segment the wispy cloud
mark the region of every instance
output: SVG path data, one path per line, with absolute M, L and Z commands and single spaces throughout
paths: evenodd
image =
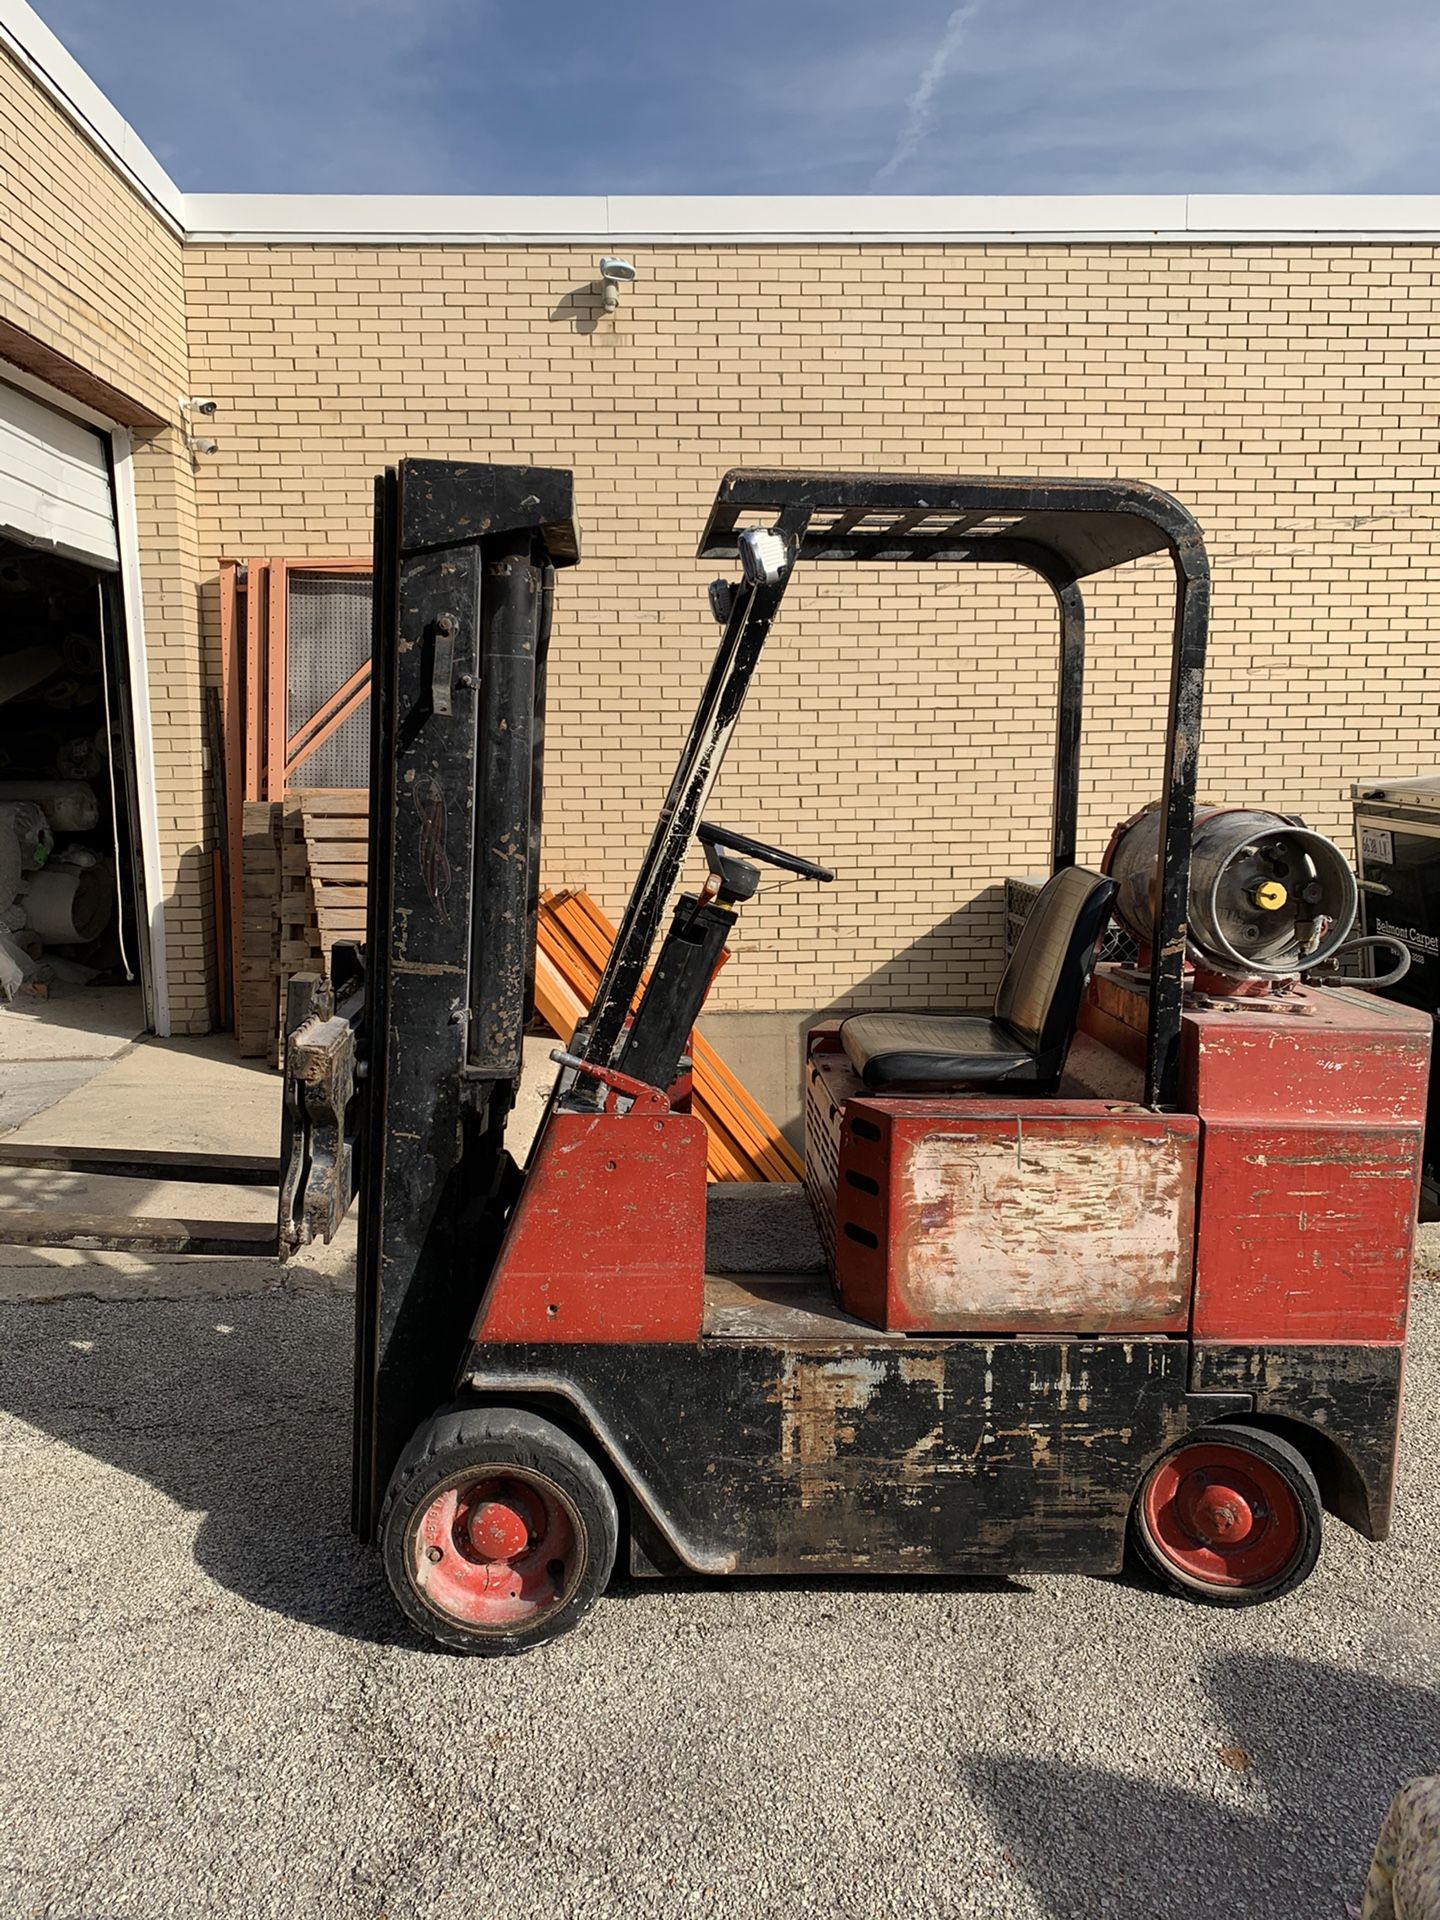
M 666 0 L 547 0 L 545 44 L 538 53 L 529 13 L 499 0 L 233 0 L 229 7 L 161 0 L 35 0 L 39 10 L 188 191 L 563 193 L 949 193 L 1029 193 L 1430 191 L 1440 177 L 1440 37 L 1434 30 L 1436 0 L 1370 0 L 1360 33 L 1352 0 L 1204 0 L 1204 33 L 1194 31 L 1195 9 L 1145 0 L 902 0 L 885 8 L 867 0 L 739 0 L 738 17 L 764 22 L 767 59 L 743 63 L 717 87 L 710 15 Z
M 937 96 L 954 63 L 967 32 L 986 0 L 968 0 L 950 13 L 939 40 L 926 62 L 918 82 L 906 103 L 904 118 L 895 146 L 886 161 L 874 174 L 871 185 L 877 187 L 897 173 L 918 154 L 934 127 Z

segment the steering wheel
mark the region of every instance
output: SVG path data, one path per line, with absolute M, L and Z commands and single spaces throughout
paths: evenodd
M 834 881 L 835 872 L 803 858 L 710 822 L 701 821 L 697 829 L 697 837 L 706 850 L 717 849 L 732 852 L 815 881 L 827 883 Z

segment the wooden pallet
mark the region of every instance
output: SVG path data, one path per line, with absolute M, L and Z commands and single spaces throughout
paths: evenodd
M 273 1057 L 277 1046 L 279 994 L 276 959 L 278 914 L 281 885 L 280 806 L 269 802 L 245 802 L 242 815 L 239 953 L 235 997 L 235 1027 L 238 1052 L 247 1057 Z
M 365 930 L 366 875 L 368 858 L 368 795 L 364 790 L 295 789 L 276 807 L 277 885 L 272 924 L 270 959 L 276 1008 L 283 1007 L 290 978 L 301 972 L 328 974 L 334 945 L 340 941 L 363 941 Z M 283 1043 L 277 1017 L 270 1050 L 279 1064 Z
M 336 941 L 362 941 L 365 934 L 368 865 L 369 797 L 365 790 L 317 789 L 296 791 L 289 796 L 286 809 L 297 814 L 301 841 L 291 858 L 303 852 L 305 876 L 309 886 L 309 909 L 326 971 Z

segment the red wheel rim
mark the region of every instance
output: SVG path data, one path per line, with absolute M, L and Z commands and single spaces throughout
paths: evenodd
M 1204 1442 L 1182 1447 L 1157 1465 L 1146 1484 L 1141 1504 L 1148 1537 L 1162 1557 L 1185 1578 L 1199 1584 L 1228 1588 L 1246 1588 L 1275 1582 L 1291 1568 L 1301 1547 L 1305 1528 L 1303 1512 L 1287 1475 L 1260 1456 L 1224 1443 Z
M 580 1527 L 574 1507 L 553 1482 L 531 1472 L 498 1468 L 458 1477 L 437 1491 L 420 1514 L 411 1535 L 411 1570 L 417 1591 L 440 1613 L 473 1628 L 508 1631 L 529 1623 L 561 1604 L 571 1594 L 581 1571 Z

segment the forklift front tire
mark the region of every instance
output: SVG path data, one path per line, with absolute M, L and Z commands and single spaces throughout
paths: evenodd
M 618 1547 L 618 1516 L 613 1493 L 601 1469 L 581 1445 L 547 1420 L 524 1409 L 487 1406 L 445 1410 L 419 1429 L 396 1465 L 380 1521 L 380 1547 L 387 1577 L 404 1614 L 422 1633 L 450 1651 L 515 1655 L 573 1628 L 606 1589 Z
M 1300 1452 L 1277 1434 L 1236 1423 L 1197 1429 L 1150 1469 L 1135 1498 L 1131 1519 L 1131 1538 L 1137 1557 L 1149 1573 L 1172 1592 L 1210 1605 L 1241 1606 L 1276 1598 L 1298 1586 L 1314 1568 L 1322 1539 L 1322 1501 L 1313 1472 Z

